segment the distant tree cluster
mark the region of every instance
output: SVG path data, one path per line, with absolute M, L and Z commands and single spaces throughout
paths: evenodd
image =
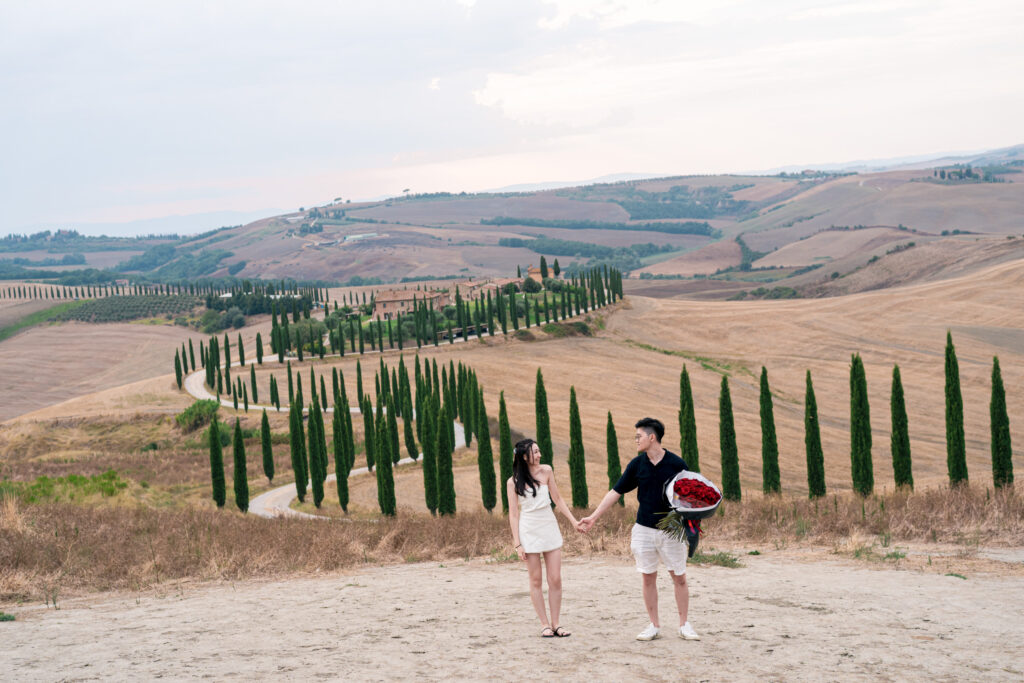
M 722 216 L 736 216 L 750 212 L 754 207 L 750 201 L 733 199 L 732 192 L 752 186 L 749 184 L 739 184 L 731 187 L 713 186 L 691 188 L 685 185 L 674 186 L 663 192 L 648 192 L 630 185 L 625 192 L 630 198 L 613 200 L 625 209 L 633 220 L 669 219 L 674 218 L 712 218 Z
M 563 229 L 586 230 L 591 229 L 604 230 L 659 232 L 670 234 L 682 234 L 699 235 L 718 238 L 722 234 L 706 222 L 689 221 L 678 222 L 636 223 L 605 222 L 586 220 L 558 220 L 518 217 L 496 217 L 489 219 L 481 219 L 480 224 L 502 226 L 511 225 L 558 228 Z

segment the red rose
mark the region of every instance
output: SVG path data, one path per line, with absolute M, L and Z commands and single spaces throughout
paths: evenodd
M 712 488 L 703 483 L 698 480 L 690 478 L 682 478 L 675 482 L 673 489 L 677 497 L 696 507 L 709 507 L 717 503 L 720 497 L 718 493 Z

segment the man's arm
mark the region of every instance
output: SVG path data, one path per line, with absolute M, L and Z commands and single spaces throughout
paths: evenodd
M 585 532 L 590 530 L 600 516 L 619 500 L 622 495 L 613 489 L 608 491 L 596 509 L 588 516 L 583 518 L 578 524 L 578 530 Z

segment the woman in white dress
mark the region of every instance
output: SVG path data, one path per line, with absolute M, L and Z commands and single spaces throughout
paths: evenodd
M 524 439 L 516 444 L 514 452 L 513 475 L 506 483 L 509 506 L 509 519 L 515 548 L 519 558 L 528 564 L 531 602 L 543 626 L 542 637 L 566 637 L 572 634 L 559 625 L 562 592 L 561 575 L 561 554 L 562 540 L 557 521 L 551 507 L 551 502 L 576 527 L 577 521 L 558 490 L 551 467 L 540 463 L 540 448 L 532 439 Z M 542 555 L 547 575 L 550 622 L 544 604 L 541 561 Z

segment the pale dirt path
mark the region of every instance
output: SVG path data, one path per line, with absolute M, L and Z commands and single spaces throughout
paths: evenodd
M 390 680 L 505 680 L 529 676 L 561 680 L 1019 680 L 1024 673 L 1024 582 L 1020 578 L 975 574 L 966 579 L 896 570 L 878 570 L 825 556 L 771 551 L 759 557 L 743 556 L 744 568 L 691 567 L 692 622 L 704 640 L 684 642 L 667 629 L 664 638 L 644 644 L 632 638 L 646 624 L 636 572 L 629 558 L 571 558 L 565 562 L 563 624 L 575 633 L 569 638 L 542 640 L 529 602 L 525 566 L 476 560 L 373 568 L 315 578 L 171 588 L 164 594 L 124 594 L 65 602 L 58 612 L 42 606 L 11 608 L 18 620 L 1 625 L 5 668 L 17 680 L 171 679 Z M 663 626 L 672 626 L 674 608 L 667 576 L 659 579 Z

